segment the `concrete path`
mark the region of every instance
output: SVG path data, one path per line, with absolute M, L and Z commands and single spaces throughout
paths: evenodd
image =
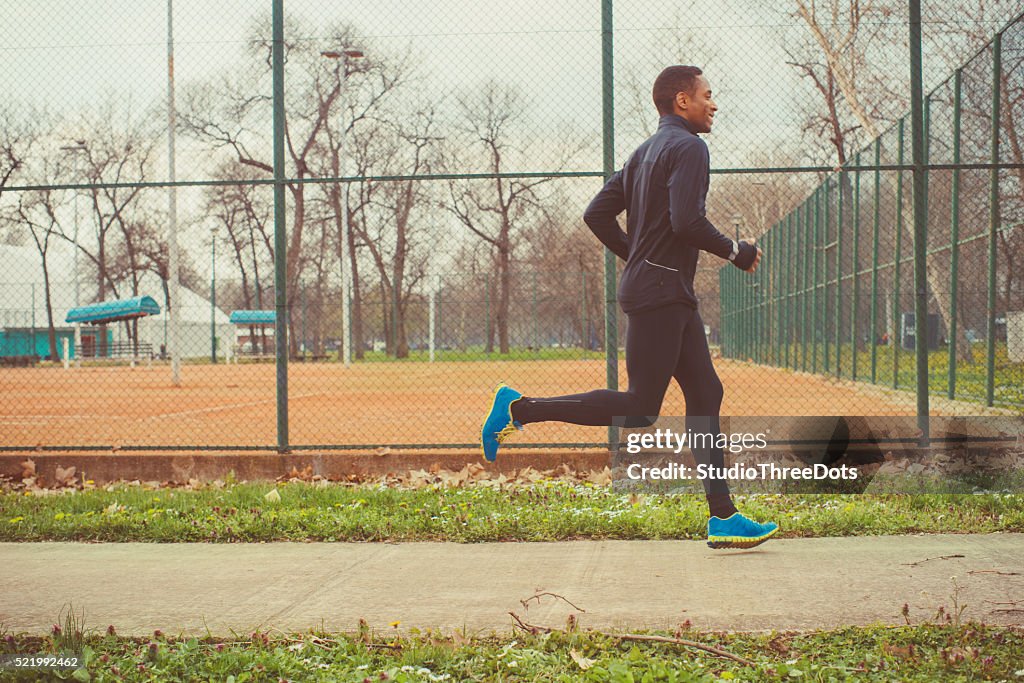
M 702 542 L 634 541 L 475 544 L 425 543 L 391 544 L 303 543 L 245 544 L 164 544 L 0 543 L 0 625 L 12 632 L 48 632 L 68 602 L 85 610 L 86 627 L 102 630 L 112 623 L 120 634 L 185 633 L 230 636 L 273 627 L 288 632 L 320 627 L 330 631 L 352 631 L 361 617 L 379 630 L 398 620 L 402 628 L 464 628 L 473 633 L 509 632 L 511 610 L 530 623 L 562 628 L 573 607 L 550 596 L 529 602 L 528 610 L 519 602 L 542 590 L 561 595 L 578 607 L 581 626 L 602 629 L 672 628 L 688 619 L 698 628 L 739 630 L 828 628 L 846 624 L 905 623 L 900 609 L 907 602 L 912 623 L 933 618 L 940 604 L 952 610 L 954 596 L 966 608 L 962 617 L 1000 624 L 1024 624 L 1024 533 L 774 540 L 751 551 L 711 551 Z

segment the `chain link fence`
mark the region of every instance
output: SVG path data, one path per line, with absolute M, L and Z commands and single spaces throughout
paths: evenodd
M 911 126 L 908 114 L 860 149 L 849 162 L 828 175 L 797 207 L 777 220 L 763 236 L 767 261 L 750 288 L 737 273 L 722 270 L 726 357 L 898 389 L 916 389 L 915 351 L 919 329 L 928 353 L 927 390 L 935 396 L 1019 410 L 1024 406 L 1024 278 L 1020 262 L 1024 247 L 1024 169 L 1019 138 L 1024 107 L 1024 22 L 1018 17 L 926 96 L 923 108 L 927 167 L 927 223 L 925 271 L 928 324 L 918 326 L 914 303 L 914 234 L 910 171 Z
M 581 221 L 582 212 L 603 181 L 658 124 L 650 93 L 655 75 L 669 63 L 698 63 L 709 79 L 720 109 L 709 142 L 713 175 L 707 215 L 724 234 L 758 239 L 766 258 L 753 278 L 703 254 L 696 283 L 707 333 L 726 392 L 723 415 L 914 414 L 914 280 L 906 6 L 793 0 L 774 8 L 746 0 L 715 7 L 663 2 L 471 3 L 354 2 L 338 8 L 290 0 L 283 9 L 283 97 L 275 136 L 272 4 L 174 2 L 112 2 L 87 12 L 72 3 L 9 9 L 0 25 L 5 63 L 0 128 L 0 449 L 349 449 L 474 447 L 493 386 L 502 380 L 531 395 L 556 395 L 627 384 L 622 347 L 626 324 L 614 301 L 616 267 Z M 1015 2 L 924 4 L 924 82 L 928 90 L 928 277 L 931 392 L 954 400 L 934 407 L 946 413 L 1022 407 L 1022 162 L 1017 132 L 1022 111 L 1021 23 Z M 606 447 L 602 428 L 533 424 L 511 447 Z M 684 414 L 681 393 L 671 388 L 662 414 Z M 275 199 L 275 138 L 280 144 L 282 201 Z

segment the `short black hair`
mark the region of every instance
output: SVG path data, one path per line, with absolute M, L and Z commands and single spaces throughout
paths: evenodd
M 660 115 L 673 114 L 673 102 L 677 93 L 682 92 L 693 94 L 695 90 L 697 77 L 702 74 L 702 70 L 696 66 L 684 65 L 674 65 L 666 68 L 658 75 L 653 86 L 653 101 Z

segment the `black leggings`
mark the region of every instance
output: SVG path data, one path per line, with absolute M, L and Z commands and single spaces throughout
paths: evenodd
M 639 427 L 652 425 L 658 416 L 670 380 L 674 378 L 682 390 L 686 402 L 687 428 L 696 432 L 719 434 L 723 388 L 712 363 L 702 321 L 697 310 L 682 304 L 674 304 L 665 307 L 629 314 L 626 343 L 626 359 L 629 387 L 625 392 L 602 389 L 580 394 L 546 398 L 525 397 L 512 405 L 512 416 L 523 424 L 546 421 L 557 421 L 583 425 Z M 696 462 L 722 467 L 724 460 L 722 448 L 693 449 Z M 708 494 L 723 494 L 729 491 L 724 480 L 704 480 Z

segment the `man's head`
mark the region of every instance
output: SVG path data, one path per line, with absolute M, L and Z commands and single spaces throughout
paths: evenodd
M 673 114 L 679 115 L 688 121 L 696 132 L 706 133 L 710 131 L 717 106 L 713 100 L 709 83 L 698 67 L 692 66 L 677 65 L 665 68 L 656 79 L 653 88 L 653 100 L 660 115 Z

